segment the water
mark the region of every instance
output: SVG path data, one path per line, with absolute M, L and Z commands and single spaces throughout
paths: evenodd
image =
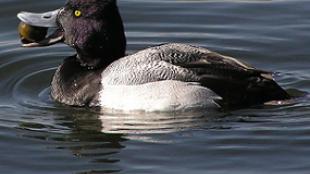
M 26 0 L 0 0 L 0 7 L 0 168 L 0 173 L 22 174 L 103 173 L 123 173 L 130 174 L 149 173 L 214 174 L 305 173 L 310 171 L 310 121 L 309 117 L 310 109 L 308 97 L 298 99 L 295 104 L 279 107 L 258 107 L 221 113 L 216 115 L 208 113 L 143 114 L 106 114 L 90 109 L 66 107 L 53 102 L 49 97 L 49 87 L 51 78 L 56 68 L 66 56 L 73 54 L 73 50 L 64 45 L 57 45 L 49 48 L 29 49 L 21 48 L 16 31 L 18 21 L 14 15 L 21 10 L 39 11 L 52 10 L 63 5 L 63 0 L 46 1 Z M 275 71 L 277 81 L 285 88 L 310 92 L 310 73 L 309 64 L 310 52 L 308 48 L 310 44 L 310 2 L 306 0 L 262 1 L 198 1 L 156 0 L 152 1 L 132 0 L 120 0 L 119 5 L 125 24 L 128 41 L 128 52 L 131 53 L 149 46 L 167 42 L 180 42 L 204 46 L 218 52 L 240 58 L 259 68 Z

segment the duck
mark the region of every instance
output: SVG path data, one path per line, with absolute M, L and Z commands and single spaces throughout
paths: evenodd
M 179 111 L 195 109 L 215 109 L 227 107 L 232 108 L 240 108 L 263 104 L 269 101 L 286 100 L 292 97 L 274 81 L 272 72 L 258 69 L 244 62 L 232 57 L 223 55 L 200 46 L 178 43 L 167 43 L 150 47 L 130 55 L 126 55 L 126 40 L 123 23 L 116 0 L 68 0 L 63 7 L 56 10 L 42 13 L 20 12 L 17 16 L 23 23 L 33 26 L 39 27 L 54 28 L 54 32 L 39 41 L 29 41 L 21 46 L 26 47 L 36 47 L 49 46 L 58 43 L 63 43 L 75 49 L 76 54 L 65 58 L 54 74 L 51 84 L 51 96 L 54 101 L 67 105 L 82 107 L 96 107 L 127 111 L 139 110 L 148 112 L 159 111 Z

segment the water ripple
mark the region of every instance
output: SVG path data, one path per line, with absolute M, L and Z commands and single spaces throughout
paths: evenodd
M 0 22 L 3 24 L 0 29 L 0 115 L 0 173 L 7 173 L 209 173 L 293 173 L 308 173 L 310 120 L 308 116 L 310 112 L 309 96 L 300 97 L 290 104 L 282 106 L 259 106 L 236 111 L 225 111 L 218 114 L 205 112 L 164 114 L 155 113 L 125 114 L 101 112 L 96 109 L 69 107 L 50 100 L 50 81 L 55 70 L 65 57 L 73 54 L 73 50 L 63 45 L 57 45 L 49 48 L 27 49 L 21 48 L 16 31 L 18 21 L 15 16 L 20 10 L 35 11 L 53 10 L 63 5 L 63 0 L 47 1 L 37 1 L 5 0 L 0 2 Z M 132 0 L 123 0 L 118 2 L 124 20 L 128 42 L 128 53 L 165 42 L 179 42 L 205 46 L 212 50 L 239 58 L 261 68 L 277 72 L 274 76 L 282 86 L 300 95 L 310 91 L 309 50 L 307 46 L 310 42 L 309 31 L 310 27 L 309 2 L 300 0 L 268 1 L 198 1 L 158 0 L 154 1 Z

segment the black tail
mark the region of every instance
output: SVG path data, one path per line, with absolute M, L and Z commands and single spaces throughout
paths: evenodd
M 229 77 L 225 76 L 209 76 L 207 75 L 203 76 L 202 81 L 203 85 L 209 88 L 219 95 L 224 99 L 220 104 L 224 106 L 229 107 L 239 108 L 254 105 L 262 104 L 268 101 L 277 100 L 281 100 L 290 99 L 290 95 L 275 82 L 272 77 L 271 73 L 258 70 L 251 70 L 252 72 L 233 74 Z

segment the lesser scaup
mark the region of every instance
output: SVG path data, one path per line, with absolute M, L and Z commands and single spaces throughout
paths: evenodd
M 262 103 L 273 100 L 284 100 L 290 98 L 289 94 L 278 85 L 272 78 L 272 73 L 257 69 L 232 57 L 222 55 L 201 47 L 175 43 L 165 44 L 146 49 L 125 57 L 126 41 L 123 24 L 117 5 L 116 0 L 69 0 L 62 9 L 40 14 L 22 12 L 18 14 L 19 19 L 28 25 L 43 27 L 57 27 L 56 31 L 41 41 L 24 44 L 23 47 L 34 47 L 51 45 L 56 43 L 63 42 L 75 49 L 77 54 L 65 59 L 56 72 L 53 78 L 51 88 L 51 97 L 57 101 L 68 105 L 83 106 L 99 106 L 105 108 L 121 110 L 134 110 L 157 111 L 184 110 L 194 108 L 215 108 L 222 106 L 243 107 Z

